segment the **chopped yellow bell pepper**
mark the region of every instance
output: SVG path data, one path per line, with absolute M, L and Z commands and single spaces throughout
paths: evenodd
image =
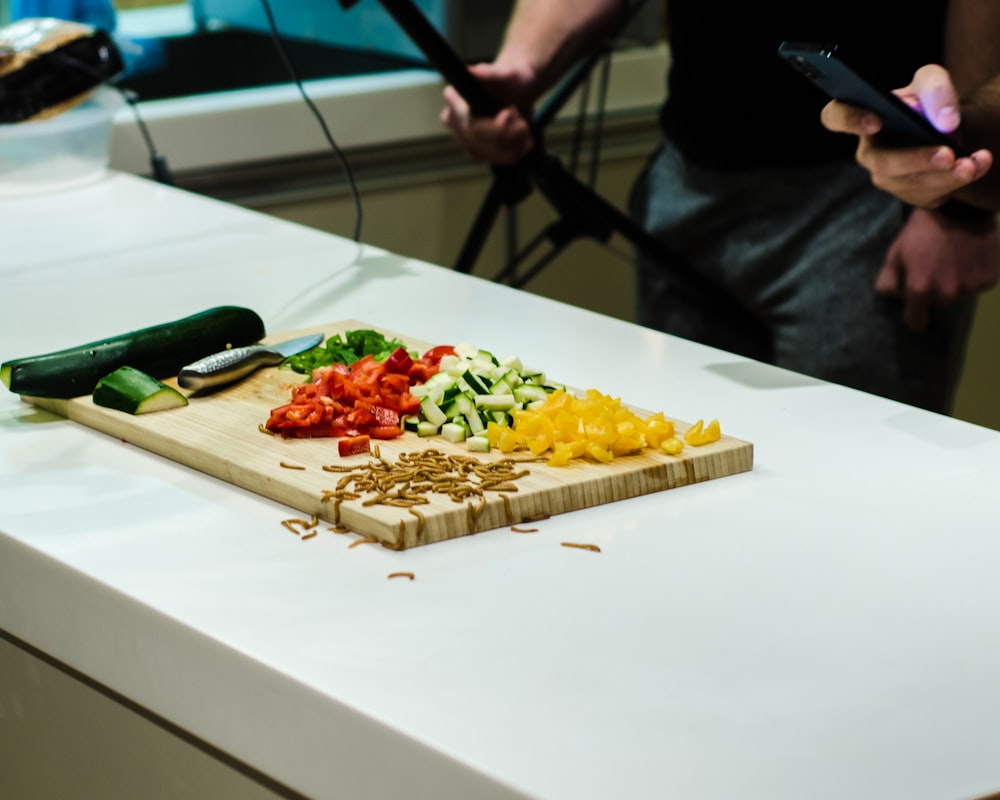
M 670 455 L 680 455 L 685 442 L 695 446 L 718 440 L 721 435 L 718 420 L 712 420 L 706 427 L 701 419 L 687 431 L 682 439 L 675 435 L 675 424 L 658 411 L 644 419 L 621 403 L 621 399 L 605 395 L 594 389 L 588 389 L 581 398 L 557 388 L 539 408 L 514 410 L 512 429 L 491 422 L 486 429 L 492 446 L 505 453 L 518 449 L 527 449 L 536 456 L 551 452 L 547 464 L 555 466 L 567 465 L 572 459 L 585 458 L 605 464 L 616 457 L 640 452 L 649 447 Z
M 721 430 L 720 425 L 717 419 L 713 419 L 707 426 L 704 426 L 704 421 L 700 419 L 685 433 L 684 438 L 687 443 L 693 446 L 699 446 L 717 441 L 721 438 Z
M 683 451 L 684 443 L 679 439 L 673 436 L 659 443 L 661 451 L 669 455 L 678 455 Z
M 652 447 L 657 447 L 664 441 L 674 436 L 675 426 L 673 421 L 666 420 L 662 412 L 657 412 L 646 419 L 646 429 L 645 433 L 647 444 Z

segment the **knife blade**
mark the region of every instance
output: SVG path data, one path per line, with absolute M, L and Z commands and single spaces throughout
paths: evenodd
M 274 345 L 253 345 L 225 350 L 208 356 L 184 367 L 178 372 L 178 384 L 183 388 L 195 391 L 227 385 L 246 377 L 261 367 L 278 365 L 287 357 L 306 351 L 316 346 L 323 340 L 324 336 L 320 333 L 296 338 Z

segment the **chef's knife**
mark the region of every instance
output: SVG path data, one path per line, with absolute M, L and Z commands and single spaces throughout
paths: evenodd
M 306 351 L 318 345 L 324 339 L 323 334 L 315 334 L 297 338 L 273 345 L 253 345 L 225 350 L 203 358 L 182 368 L 178 374 L 178 384 L 183 388 L 195 391 L 222 386 L 236 381 L 245 377 L 261 367 L 278 365 L 287 357 Z

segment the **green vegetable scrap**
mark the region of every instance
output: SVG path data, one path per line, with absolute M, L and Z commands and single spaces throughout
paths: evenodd
M 188 406 L 189 401 L 183 394 L 144 372 L 126 365 L 119 368 L 99 380 L 92 394 L 93 402 L 97 405 L 136 415 Z
M 350 365 L 369 354 L 380 362 L 385 361 L 394 350 L 405 345 L 397 339 L 388 339 L 382 334 L 373 330 L 354 330 L 329 337 L 324 344 L 303 353 L 292 356 L 285 360 L 282 365 L 302 374 L 311 375 L 315 369 L 337 363 Z

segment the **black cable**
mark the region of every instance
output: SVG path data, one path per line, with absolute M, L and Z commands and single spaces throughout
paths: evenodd
M 133 91 L 118 85 L 117 80 L 108 81 L 107 76 L 84 61 L 64 52 L 56 53 L 57 59 L 70 67 L 85 73 L 97 81 L 97 86 L 106 83 L 117 91 L 131 108 L 148 151 L 153 175 L 158 182 L 172 186 L 175 182 L 164 155 L 158 152 L 148 129 L 139 111 L 137 103 L 139 97 Z
M 350 166 L 346 158 L 332 136 L 322 115 L 307 93 L 295 67 L 284 45 L 276 24 L 269 0 L 261 0 L 262 5 L 277 49 L 291 77 L 303 99 L 317 120 L 327 141 L 341 164 L 348 182 L 355 208 L 355 225 L 353 237 L 354 241 L 360 243 L 362 219 L 362 208 L 359 192 Z
M 147 147 L 149 154 L 151 167 L 155 180 L 163 184 L 173 186 L 175 182 L 165 156 L 158 152 L 146 124 L 139 111 L 138 104 L 138 95 L 133 91 L 116 84 L 112 84 L 132 110 L 141 135 Z

